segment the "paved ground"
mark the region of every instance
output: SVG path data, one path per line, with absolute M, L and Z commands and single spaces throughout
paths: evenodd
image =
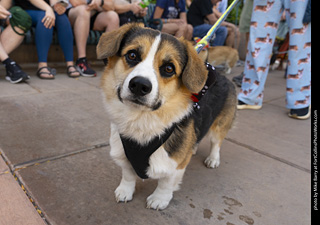
M 160 225 L 169 224 L 200 225 L 204 224 L 227 225 L 277 224 L 286 225 L 307 225 L 311 223 L 310 168 L 311 120 L 301 121 L 288 118 L 285 106 L 285 81 L 282 71 L 271 71 L 266 85 L 264 104 L 260 111 L 239 111 L 235 126 L 229 133 L 222 146 L 221 155 L 221 166 L 217 169 L 208 169 L 202 164 L 208 152 L 208 140 L 203 141 L 197 154 L 192 160 L 187 169 L 181 190 L 176 192 L 168 208 L 163 211 L 145 209 L 145 200 L 155 187 L 157 182 L 150 180 L 139 180 L 133 201 L 127 204 L 115 202 L 113 192 L 120 180 L 120 169 L 110 160 L 108 139 L 109 133 L 109 121 L 104 111 L 99 88 L 101 72 L 97 78 L 88 78 L 70 79 L 64 73 L 64 69 L 57 69 L 59 73 L 54 81 L 41 80 L 34 76 L 35 68 L 28 67 L 32 78 L 28 83 L 13 85 L 3 79 L 5 73 L 1 66 L 0 75 L 0 172 L 0 224 L 55 224 L 59 225 L 134 224 L 151 224 Z M 226 77 L 231 78 L 242 71 L 243 67 L 237 67 Z M 102 66 L 96 65 L 97 71 L 102 71 Z M 26 195 L 21 187 L 25 189 Z

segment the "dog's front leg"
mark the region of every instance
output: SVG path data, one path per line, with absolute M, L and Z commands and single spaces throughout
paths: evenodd
M 132 200 L 133 198 L 133 194 L 135 190 L 136 180 L 136 175 L 132 168 L 126 167 L 122 167 L 122 178 L 120 184 L 115 191 L 115 195 L 117 203 L 118 202 L 127 202 Z
M 158 185 L 154 192 L 147 199 L 147 208 L 149 208 L 157 210 L 161 210 L 165 209 L 168 205 L 173 196 L 173 192 L 178 190 L 179 188 L 179 184 L 181 183 L 185 169 L 181 169 L 183 170 L 176 170 L 174 173 L 167 176 L 159 179 L 158 181 Z
M 122 178 L 120 184 L 115 191 L 115 195 L 117 203 L 118 202 L 124 202 L 131 201 L 133 197 L 133 194 L 135 190 L 136 179 L 136 175 L 125 155 L 120 137 L 115 125 L 111 123 L 111 128 L 110 143 L 111 149 L 110 154 L 116 163 L 117 164 L 121 167 L 122 171 Z

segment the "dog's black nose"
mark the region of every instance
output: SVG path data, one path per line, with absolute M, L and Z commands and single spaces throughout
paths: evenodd
M 129 88 L 131 92 L 137 96 L 144 96 L 151 92 L 152 88 L 152 86 L 151 82 L 147 79 L 143 77 L 139 76 L 132 78 L 129 83 Z

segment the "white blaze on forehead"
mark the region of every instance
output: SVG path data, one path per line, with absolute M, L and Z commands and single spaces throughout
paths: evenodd
M 147 56 L 144 60 L 134 67 L 133 71 L 129 74 L 124 83 L 124 93 L 122 94 L 128 94 L 129 90 L 128 91 L 128 86 L 131 79 L 137 76 L 140 76 L 146 78 L 151 82 L 152 86 L 152 90 L 150 94 L 148 96 L 150 102 L 154 101 L 156 98 L 158 94 L 158 85 L 157 76 L 156 72 L 154 68 L 154 61 L 161 39 L 161 34 L 157 35 L 159 36 L 156 36 L 152 44 L 150 49 L 148 51 Z
M 154 59 L 160 43 L 161 39 L 161 35 L 158 35 L 154 40 L 148 53 L 146 58 L 136 66 L 130 75 L 132 74 L 141 76 L 152 79 L 151 78 L 152 75 L 156 75 L 153 67 Z

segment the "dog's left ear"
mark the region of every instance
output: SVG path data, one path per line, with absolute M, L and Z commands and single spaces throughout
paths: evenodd
M 189 90 L 193 93 L 197 93 L 201 91 L 201 90 L 205 84 L 206 80 L 207 80 L 208 72 L 204 64 L 204 63 L 199 56 L 191 43 L 187 41 L 182 39 L 181 42 L 185 45 L 187 53 L 188 59 L 187 63 L 184 69 L 184 71 L 182 75 L 182 81 L 183 83 L 187 88 Z
M 100 39 L 96 49 L 97 53 L 97 58 L 105 60 L 109 57 L 113 56 L 114 55 L 119 51 L 121 43 L 126 34 L 131 30 L 143 27 L 144 25 L 142 24 L 134 23 L 130 23 L 120 27 L 119 29 L 107 33 L 103 33 Z

